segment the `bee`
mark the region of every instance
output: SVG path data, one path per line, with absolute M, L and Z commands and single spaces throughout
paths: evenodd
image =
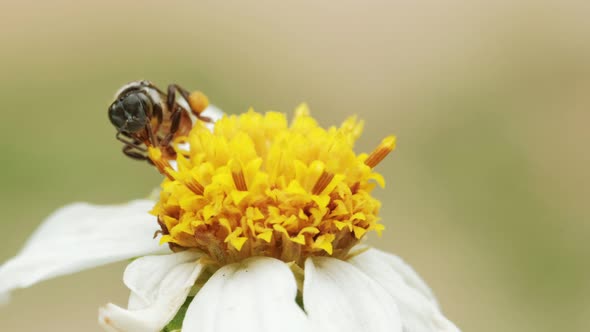
M 133 159 L 151 162 L 148 156 L 148 147 L 159 147 L 166 159 L 173 159 L 176 154 L 170 143 L 177 137 L 187 135 L 197 119 L 206 122 L 211 122 L 211 119 L 200 115 L 208 104 L 207 97 L 199 92 L 190 92 L 176 84 L 170 84 L 165 93 L 149 81 L 143 80 L 129 83 L 125 85 L 116 92 L 115 99 L 108 109 L 108 118 L 117 130 L 116 139 L 124 144 L 122 151 L 127 156 Z

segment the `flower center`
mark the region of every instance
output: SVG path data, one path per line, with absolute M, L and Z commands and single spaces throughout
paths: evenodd
M 306 105 L 301 105 L 296 111 L 290 127 L 283 113 L 269 112 L 263 115 L 251 110 L 242 115 L 225 117 L 215 123 L 213 133 L 198 121 L 187 137 L 179 138 L 175 143 L 177 169 L 173 169 L 157 148 L 149 148 L 149 155 L 154 164 L 166 177 L 162 183 L 159 201 L 151 212 L 157 216 L 163 235 L 160 243 L 169 243 L 173 250 L 198 248 L 222 265 L 253 256 L 268 256 L 302 265 L 306 257 L 317 255 L 329 255 L 343 259 L 350 249 L 370 230 L 381 232 L 385 227 L 377 221 L 380 202 L 370 195 L 376 183 L 384 187 L 384 179 L 372 169 L 395 147 L 395 137 L 389 136 L 370 154 L 356 155 L 353 150 L 354 142 L 362 132 L 362 123 L 354 117 L 349 118 L 338 128 L 322 129 L 310 115 Z

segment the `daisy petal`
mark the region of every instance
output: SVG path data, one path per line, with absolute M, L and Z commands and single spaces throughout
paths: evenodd
M 165 252 L 170 251 L 165 247 L 159 246 L 158 241 L 153 239 L 153 235 L 157 228 L 157 224 L 148 213 L 154 203 L 148 200 L 139 200 L 123 205 L 99 206 L 82 203 L 75 203 L 59 209 L 46 219 L 30 238 L 19 254 L 0 267 L 0 298 L 7 297 L 12 289 L 28 287 L 41 281 L 110 263 L 152 253 Z
M 125 284 L 131 291 L 128 306 L 128 310 L 135 310 L 142 309 L 148 306 L 156 300 L 160 284 L 170 270 L 176 266 L 185 263 L 196 261 L 203 255 L 199 252 L 189 250 L 169 255 L 146 256 L 135 260 L 126 267 L 123 279 Z
M 295 278 L 288 266 L 284 262 L 268 257 L 253 257 L 238 263 L 227 265 L 221 268 L 212 276 L 198 293 L 189 306 L 183 324 L 183 331 L 218 332 L 228 332 L 239 331 L 243 332 L 296 331 L 309 331 L 305 314 L 297 304 L 295 300 L 297 289 Z
M 384 288 L 396 301 L 401 316 L 404 332 L 418 332 L 423 331 L 444 332 L 459 331 L 456 326 L 442 315 L 429 288 L 411 267 L 398 257 L 375 249 L 370 249 L 350 259 L 348 261 Z
M 202 116 L 210 118 L 213 121 L 210 123 L 206 126 L 212 130 L 213 130 L 213 124 L 218 120 L 222 118 L 224 114 L 219 108 L 214 105 L 210 104 L 201 114 Z
M 351 264 L 334 258 L 324 257 L 315 257 L 305 260 L 305 274 L 303 294 L 304 307 L 313 326 L 313 331 L 343 331 L 402 332 L 401 323 L 396 303 L 383 287 L 368 277 Z
M 127 310 L 110 303 L 99 309 L 99 323 L 106 331 L 124 331 L 129 332 L 138 331 L 160 331 L 170 322 L 184 302 L 202 269 L 202 265 L 197 260 L 200 254 L 193 252 L 183 252 L 168 255 L 143 257 L 136 260 L 127 267 L 124 277 L 125 283 L 132 289 L 132 296 L 135 300 L 134 309 Z

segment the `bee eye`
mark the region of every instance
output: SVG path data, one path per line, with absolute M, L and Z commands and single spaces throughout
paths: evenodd
M 121 102 L 115 101 L 109 108 L 108 114 L 111 122 L 117 129 L 123 129 L 126 125 L 126 118 L 124 110 L 121 106 Z
M 120 131 L 131 133 L 134 133 L 144 129 L 148 121 L 148 114 L 150 114 L 152 105 L 150 99 L 143 92 L 133 92 L 119 98 L 109 107 L 109 118 L 112 124 Z
M 127 118 L 127 130 L 131 132 L 136 132 L 141 130 L 146 127 L 147 120 L 148 108 L 151 104 L 149 100 L 145 94 L 141 93 L 133 93 L 124 97 L 123 105 L 125 110 L 125 114 Z

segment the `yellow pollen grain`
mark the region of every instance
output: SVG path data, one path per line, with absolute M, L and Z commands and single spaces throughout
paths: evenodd
M 199 114 L 203 112 L 207 107 L 209 105 L 209 101 L 207 96 L 203 93 L 199 91 L 195 91 L 195 92 L 190 93 L 188 100 L 189 106 Z
M 373 168 L 377 165 L 395 148 L 396 140 L 395 136 L 389 136 L 382 140 L 378 147 L 372 152 L 366 160 L 365 164 L 370 167 Z

